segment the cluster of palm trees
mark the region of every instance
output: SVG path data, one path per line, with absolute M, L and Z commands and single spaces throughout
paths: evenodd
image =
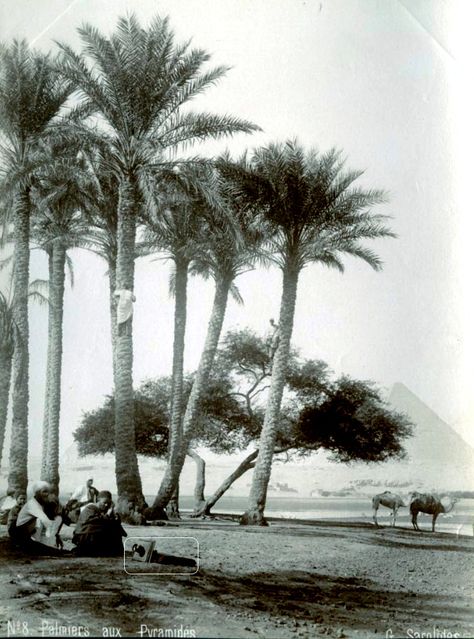
M 135 447 L 133 405 L 133 317 L 118 325 L 116 291 L 133 293 L 135 259 L 157 251 L 172 261 L 175 314 L 168 465 L 150 512 L 155 514 L 165 507 L 175 492 L 220 338 L 229 293 L 241 299 L 234 280 L 250 267 L 276 265 L 283 273 L 278 335 L 265 417 L 248 506 L 241 522 L 262 524 L 291 339 L 299 273 L 314 261 L 343 270 L 343 254 L 359 257 L 378 270 L 381 265 L 377 255 L 363 245 L 363 241 L 392 235 L 383 216 L 370 210 L 385 199 L 383 192 L 355 186 L 360 173 L 346 170 L 340 152 L 304 150 L 297 141 L 270 144 L 240 158 L 177 156 L 178 151 L 200 140 L 256 131 L 258 126 L 239 118 L 189 110 L 188 103 L 225 75 L 226 67 L 204 70 L 209 58 L 206 52 L 175 41 L 168 19 L 156 18 L 144 29 L 133 15 L 121 19 L 108 39 L 89 24 L 78 29 L 84 46 L 79 54 L 63 43 L 56 57 L 31 50 L 24 41 L 0 48 L 1 196 L 5 237 L 13 237 L 12 302 L 0 297 L 0 393 L 8 393 L 11 369 L 12 429 L 9 468 L 9 488 L 25 489 L 27 482 L 28 428 L 28 314 L 29 256 L 33 243 L 45 250 L 49 261 L 49 318 L 42 474 L 59 491 L 58 459 L 61 383 L 63 295 L 68 248 L 83 247 L 102 257 L 108 265 L 115 402 L 115 450 L 118 510 L 125 514 L 132 502 L 143 508 L 143 497 Z M 195 272 L 213 279 L 216 288 L 205 344 L 187 404 L 182 402 L 188 277 Z M 0 408 L 0 444 L 6 422 Z

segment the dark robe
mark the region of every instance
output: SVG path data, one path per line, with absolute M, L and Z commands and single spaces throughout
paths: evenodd
M 127 536 L 121 525 L 120 520 L 117 516 L 109 516 L 100 512 L 96 504 L 90 503 L 84 507 L 80 514 L 75 530 L 72 541 L 76 546 L 75 553 L 81 556 L 119 556 L 123 555 L 123 549 L 122 536 Z

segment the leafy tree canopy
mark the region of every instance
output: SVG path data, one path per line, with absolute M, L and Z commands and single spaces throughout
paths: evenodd
M 229 453 L 247 446 L 251 439 L 251 435 L 259 430 L 250 426 L 251 420 L 231 393 L 228 380 L 224 379 L 213 379 L 208 385 L 206 394 L 201 403 L 201 417 L 198 423 L 193 444 L 207 446 L 217 453 Z M 168 448 L 169 402 L 171 390 L 171 381 L 169 377 L 163 377 L 145 382 L 135 391 L 134 399 L 135 421 L 135 440 L 137 452 L 141 455 L 166 457 Z M 114 451 L 114 426 L 115 412 L 113 396 L 108 396 L 102 406 L 84 414 L 80 426 L 74 433 L 74 438 L 78 443 L 80 456 L 90 454 L 99 455 Z M 192 384 L 192 375 L 185 378 L 185 402 L 189 395 Z
M 411 435 L 411 424 L 405 415 L 394 412 L 382 398 L 380 390 L 370 382 L 360 381 L 344 376 L 334 380 L 326 363 L 312 360 L 302 360 L 294 350 L 290 358 L 285 400 L 281 414 L 277 446 L 304 456 L 322 448 L 330 451 L 336 461 L 382 461 L 390 457 L 404 456 L 403 440 Z M 271 336 L 260 337 L 248 329 L 229 331 L 222 342 L 206 393 L 201 402 L 201 413 L 193 444 L 208 447 L 217 453 L 230 453 L 244 449 L 250 444 L 258 440 L 263 422 L 265 394 L 271 376 Z M 135 425 L 137 450 L 140 454 L 162 457 L 167 455 L 170 385 L 169 377 L 145 381 L 135 392 Z M 114 397 L 107 397 L 103 406 L 85 414 L 74 436 L 79 445 L 79 455 L 113 452 Z M 185 379 L 185 401 L 189 394 L 192 383 L 192 374 Z
M 292 435 L 302 448 L 309 450 L 323 448 L 332 452 L 334 459 L 344 462 L 353 461 L 383 461 L 390 457 L 401 457 L 405 455 L 402 444 L 404 439 L 411 435 L 411 425 L 407 417 L 390 409 L 389 405 L 381 398 L 380 392 L 372 383 L 353 380 L 345 376 L 337 380 L 321 396 L 319 400 L 304 407 L 293 427 Z

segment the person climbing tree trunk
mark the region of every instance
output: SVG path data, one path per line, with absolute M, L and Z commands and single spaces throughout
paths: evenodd
M 118 496 L 117 503 L 117 511 L 126 516 L 130 500 L 136 500 L 142 496 L 142 490 L 135 445 L 133 378 L 133 339 L 132 332 L 133 312 L 126 322 L 117 325 L 116 350 L 115 364 L 116 368 L 115 391 L 115 464 Z M 117 257 L 116 276 L 116 291 L 126 291 L 133 294 L 135 251 L 136 215 L 136 186 L 130 178 L 121 180 L 119 191 Z

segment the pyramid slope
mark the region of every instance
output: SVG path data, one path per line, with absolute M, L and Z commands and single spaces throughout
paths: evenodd
M 429 462 L 435 464 L 449 464 L 465 466 L 471 465 L 474 471 L 474 449 L 455 431 L 425 404 L 411 391 L 401 383 L 395 383 L 389 397 L 389 401 L 397 411 L 406 413 L 414 424 L 413 437 L 406 441 L 405 447 L 407 451 L 409 460 L 415 462 Z

